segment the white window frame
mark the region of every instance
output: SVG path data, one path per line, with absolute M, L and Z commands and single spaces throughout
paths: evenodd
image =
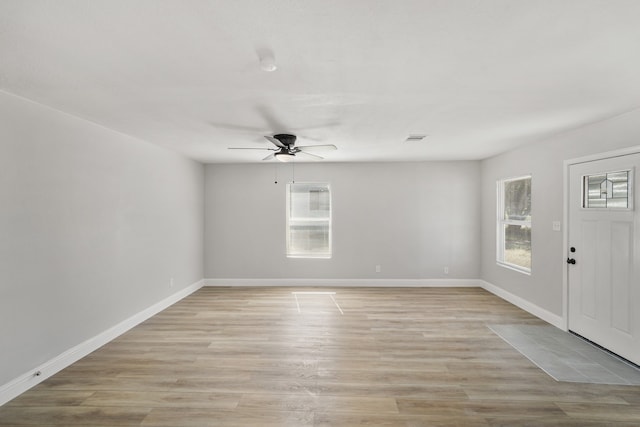
M 286 258 L 329 259 L 332 257 L 332 215 L 333 211 L 332 192 L 330 183 L 322 182 L 289 182 L 286 186 Z M 315 185 L 321 187 L 326 187 L 329 192 L 329 218 L 291 218 L 291 185 L 298 185 L 296 184 L 307 185 Z M 309 224 L 324 222 L 328 224 L 328 253 L 315 253 L 293 252 L 293 248 L 291 248 L 291 237 L 290 233 L 291 225 Z
M 505 193 L 504 195 L 505 184 L 510 182 L 527 179 L 532 180 L 532 174 L 497 180 L 497 215 L 496 238 L 496 259 L 497 265 L 529 275 L 531 274 L 532 269 L 528 268 L 505 261 L 505 225 L 512 225 L 527 226 L 533 231 L 531 219 L 527 220 L 521 220 L 505 219 L 504 210 L 505 212 Z M 533 250 L 531 255 L 533 258 Z

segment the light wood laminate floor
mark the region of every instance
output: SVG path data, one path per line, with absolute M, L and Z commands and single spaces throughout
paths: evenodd
M 301 289 L 284 288 L 203 288 L 0 408 L 0 425 L 81 426 L 492 426 L 502 425 L 563 426 L 640 425 L 640 387 L 599 385 L 556 382 L 487 328 L 487 324 L 544 324 L 540 320 L 479 288 L 377 288 Z

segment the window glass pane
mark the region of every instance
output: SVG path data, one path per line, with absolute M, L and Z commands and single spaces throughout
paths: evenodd
M 529 178 L 509 181 L 504 182 L 504 200 L 505 204 L 504 209 L 504 218 L 508 220 L 530 220 L 531 216 L 531 179 Z
M 607 174 L 607 179 L 610 184 L 609 189 L 608 201 L 607 206 L 614 208 L 628 208 L 628 191 L 629 171 L 621 171 L 623 172 L 618 172 Z
M 290 253 L 294 254 L 325 255 L 329 253 L 329 226 L 327 222 L 326 224 L 302 225 L 291 225 L 289 230 L 290 234 Z
M 587 207 L 592 208 L 606 208 L 607 204 L 606 199 L 602 199 L 596 198 L 598 199 L 589 199 Z
M 309 184 L 290 184 L 290 216 L 293 218 L 328 218 L 330 215 L 330 194 L 327 185 Z
M 621 182 L 617 182 L 613 181 L 612 184 L 612 194 L 613 198 L 625 198 L 626 200 L 628 193 L 628 183 L 627 181 Z
M 504 233 L 505 239 L 504 262 L 529 269 L 531 268 L 531 226 L 511 225 L 505 225 Z
M 628 207 L 627 205 L 627 201 L 626 197 L 624 198 L 612 198 L 608 200 L 607 199 L 606 207 L 609 208 L 616 208 L 620 209 L 620 208 L 624 209 Z

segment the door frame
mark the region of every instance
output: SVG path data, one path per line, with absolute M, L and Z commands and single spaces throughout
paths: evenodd
M 564 227 L 563 234 L 563 258 L 569 256 L 569 214 L 570 202 L 569 197 L 570 175 L 570 167 L 578 164 L 635 154 L 640 154 L 640 145 L 588 155 L 576 158 L 565 160 L 563 168 L 563 219 Z M 565 331 L 569 331 L 569 301 L 568 264 L 564 263 L 563 273 L 562 308 L 562 319 L 561 328 Z M 640 201 L 640 194 L 638 198 Z

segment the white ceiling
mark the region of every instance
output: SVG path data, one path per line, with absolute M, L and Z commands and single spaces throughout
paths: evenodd
M 264 135 L 289 131 L 299 136 L 299 144 L 336 144 L 339 149 L 326 155 L 328 161 L 438 160 L 481 159 L 552 134 L 611 117 L 640 106 L 640 1 L 636 0 L 245 0 L 206 1 L 120 0 L 3 0 L 0 4 L 0 89 L 84 118 L 129 135 L 170 148 L 202 162 L 257 162 L 268 153 L 226 149 L 230 147 L 268 147 Z M 257 51 L 273 50 L 278 69 L 270 74 L 260 69 Z M 409 134 L 429 134 L 423 142 L 403 142 Z

